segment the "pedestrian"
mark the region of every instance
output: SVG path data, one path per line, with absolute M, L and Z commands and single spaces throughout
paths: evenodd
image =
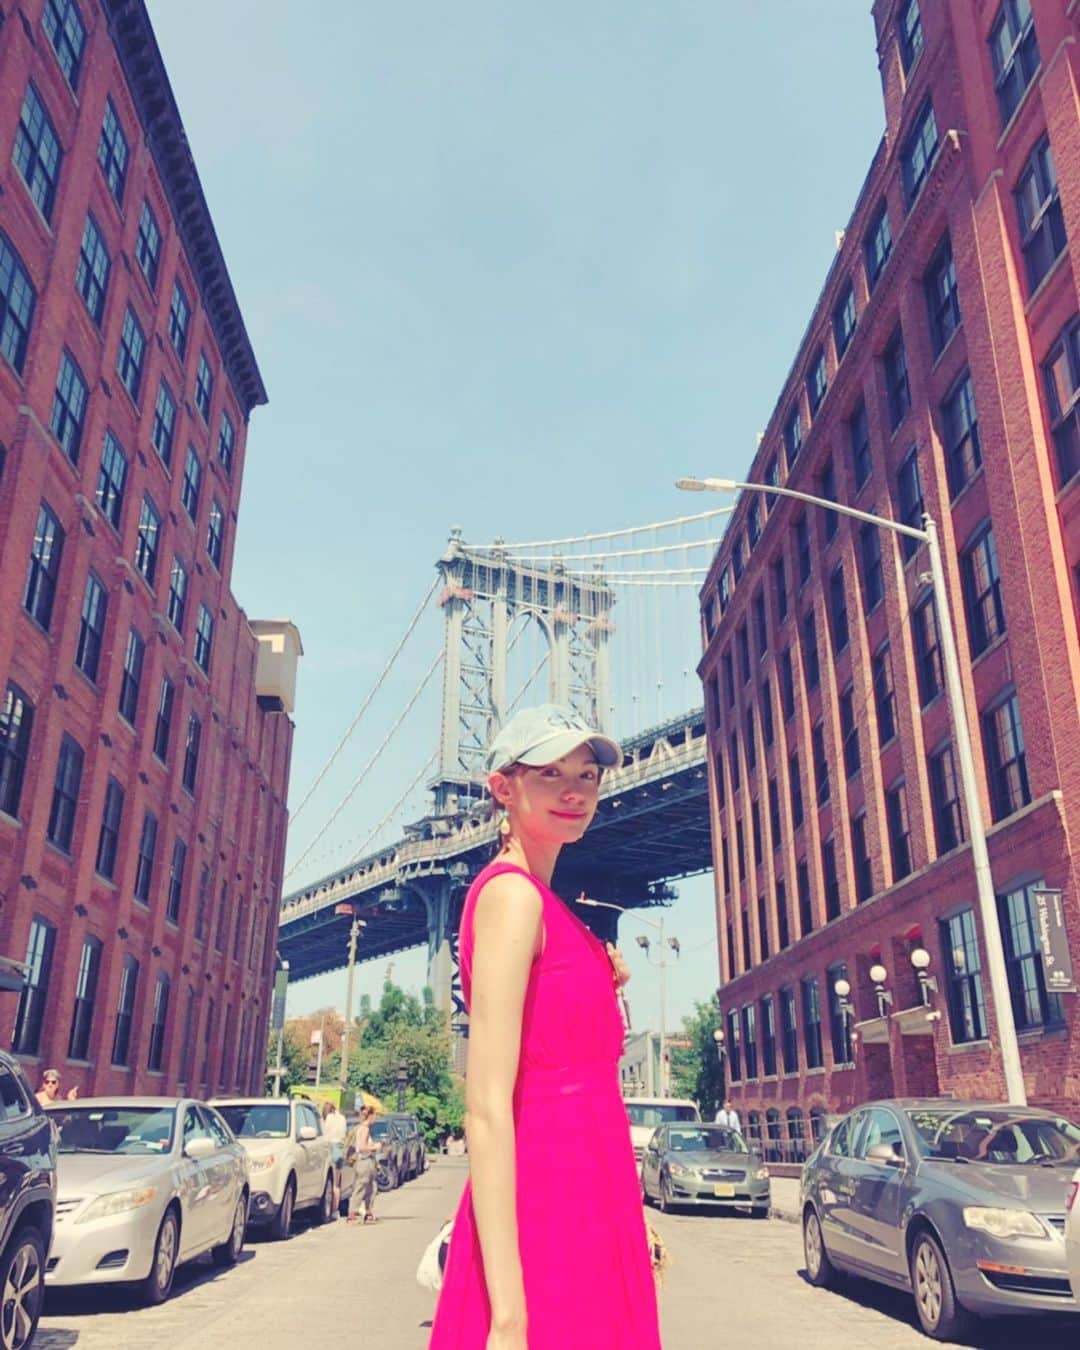
M 59 1096 L 61 1081 L 59 1071 L 53 1068 L 48 1068 L 43 1072 L 41 1086 L 36 1094 L 38 1102 L 43 1106 L 55 1102 Z M 74 1086 L 67 1091 L 66 1099 L 73 1102 L 78 1096 L 78 1087 Z
M 373 1209 L 376 1186 L 376 1156 L 379 1146 L 370 1137 L 370 1125 L 376 1110 L 368 1104 L 361 1109 L 359 1121 L 348 1134 L 344 1148 L 344 1159 L 353 1169 L 353 1186 L 349 1201 L 347 1223 L 352 1224 L 362 1223 L 369 1224 L 377 1222 Z
M 323 1103 L 322 1114 L 322 1123 L 323 1133 L 331 1143 L 331 1154 L 334 1170 L 335 1214 L 340 1210 L 345 1137 L 347 1133 L 347 1123 L 344 1115 L 330 1099 Z
M 741 1124 L 740 1119 L 730 1100 L 725 1100 L 722 1107 L 716 1114 L 714 1123 L 741 1133 Z
M 579 841 L 596 813 L 602 770 L 622 763 L 620 747 L 569 709 L 547 705 L 517 713 L 499 733 L 487 753 L 488 785 L 500 814 L 498 855 L 473 881 L 465 901 L 459 935 L 461 984 L 470 1019 L 465 1118 L 471 1171 L 457 1212 L 429 1350 L 660 1350 L 655 1290 L 637 1172 L 617 1072 L 625 1035 L 617 995 L 630 974 L 614 946 L 600 942 L 550 887 L 562 846 Z

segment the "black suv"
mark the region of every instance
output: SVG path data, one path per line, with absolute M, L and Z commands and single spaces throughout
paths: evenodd
M 398 1128 L 399 1132 L 404 1138 L 404 1150 L 402 1179 L 407 1180 L 420 1175 L 426 1170 L 426 1142 L 418 1121 L 414 1115 L 402 1113 L 391 1113 L 388 1117 Z

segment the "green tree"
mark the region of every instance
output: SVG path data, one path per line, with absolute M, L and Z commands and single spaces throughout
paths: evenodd
M 671 1051 L 671 1081 L 673 1095 L 696 1099 L 704 1119 L 712 1119 L 723 1101 L 725 1089 L 724 1073 L 720 1063 L 713 1034 L 720 1024 L 720 1012 L 715 998 L 702 1002 L 695 1002 L 695 1011 L 683 1019 L 682 1038 L 691 1042 L 688 1048 L 676 1048 Z
M 307 1081 L 307 1055 L 304 1048 L 289 1031 L 285 1031 L 282 1041 L 282 1071 L 280 1091 L 283 1095 L 288 1093 L 291 1087 L 302 1085 Z M 277 1033 L 271 1029 L 268 1046 L 265 1090 L 269 1095 L 274 1089 L 275 1077 L 273 1071 L 277 1062 Z

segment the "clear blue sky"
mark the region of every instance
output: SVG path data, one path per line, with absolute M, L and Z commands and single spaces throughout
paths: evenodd
M 150 0 L 152 17 L 271 401 L 251 420 L 233 588 L 251 617 L 292 617 L 304 636 L 291 797 L 295 807 L 356 710 L 427 586 L 451 525 L 472 539 L 566 536 L 676 516 L 694 504 L 671 486 L 680 473 L 739 474 L 766 424 L 883 128 L 870 5 L 842 0 L 670 0 L 662 6 L 615 0 L 523 6 L 479 0 L 463 6 L 263 0 Z M 296 828 L 304 844 L 372 753 L 434 653 L 439 633 L 430 623 Z M 685 884 L 668 923 L 686 953 L 668 992 L 673 1022 L 718 983 L 711 877 Z M 325 842 L 362 838 L 435 746 L 437 707 L 428 702 Z M 630 991 L 635 1026 L 656 1025 L 657 977 L 644 966 L 625 923 L 623 941 L 636 975 Z M 290 1012 L 344 1001 L 342 973 L 294 986 Z M 394 978 L 418 987 L 424 959 L 418 952 L 396 959 Z M 359 990 L 375 990 L 386 967 L 363 967 Z

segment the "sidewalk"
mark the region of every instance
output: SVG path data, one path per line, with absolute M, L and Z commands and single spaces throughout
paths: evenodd
M 772 1217 L 794 1223 L 800 1222 L 799 1198 L 800 1181 L 796 1178 L 780 1177 L 772 1177 L 770 1182 L 771 1200 L 771 1213 Z

